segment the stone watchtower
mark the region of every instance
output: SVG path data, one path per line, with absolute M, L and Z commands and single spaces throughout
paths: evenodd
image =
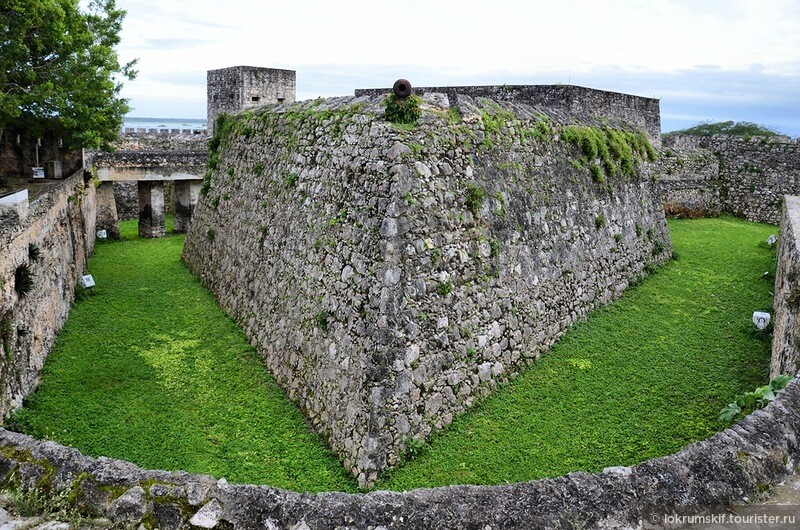
M 288 70 L 245 66 L 232 67 L 207 71 L 207 112 L 208 128 L 212 135 L 216 118 L 221 113 L 232 113 L 256 106 L 286 102 L 294 102 L 296 95 L 296 71 Z

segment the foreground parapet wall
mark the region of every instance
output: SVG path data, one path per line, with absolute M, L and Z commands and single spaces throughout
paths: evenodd
M 669 137 L 665 140 L 661 166 L 656 170 L 663 182 L 665 206 L 679 212 L 688 212 L 701 210 L 726 212 L 748 220 L 778 224 L 781 217 L 781 199 L 784 194 L 795 195 L 800 194 L 800 144 L 785 137 L 767 138 L 756 137 L 750 138 L 725 136 L 701 137 L 679 135 Z
M 462 98 L 452 111 L 445 96 L 426 94 L 428 103 L 419 124 L 411 128 L 396 127 L 382 118 L 382 98 L 341 98 L 286 105 L 237 116 L 227 129 L 219 151 L 208 154 L 215 166 L 187 237 L 183 259 L 242 326 L 292 400 L 296 401 L 363 486 L 373 483 L 379 472 L 397 463 L 408 444 L 443 426 L 546 351 L 573 324 L 594 308 L 615 298 L 652 263 L 667 261 L 672 251 L 662 208 L 649 181 L 631 165 L 632 174 L 595 175 L 577 147 L 559 136 L 573 117 L 523 105 Z
M 80 170 L 44 194 L 31 200 L 27 216 L 23 219 L 0 219 L 0 423 L 8 411 L 21 405 L 23 397 L 33 390 L 45 361 L 51 350 L 58 332 L 66 320 L 74 295 L 73 290 L 85 268 L 88 257 L 92 251 L 95 238 L 95 186 L 91 183 L 85 184 L 83 179 L 84 171 Z
M 54 494 L 59 492 L 89 515 L 109 517 L 114 523 L 167 530 L 181 528 L 219 528 L 287 530 L 370 529 L 383 528 L 395 530 L 470 529 L 640 528 L 664 515 L 757 500 L 760 493 L 786 478 L 795 468 L 800 457 L 800 382 L 791 382 L 772 404 L 711 438 L 688 446 L 678 453 L 630 467 L 610 468 L 601 473 L 576 472 L 562 477 L 502 486 L 457 486 L 400 492 L 379 492 L 357 495 L 340 493 L 300 494 L 263 486 L 232 485 L 212 477 L 181 472 L 145 471 L 129 463 L 105 458 L 95 459 L 83 456 L 76 450 L 0 429 L 0 487 L 34 486 Z

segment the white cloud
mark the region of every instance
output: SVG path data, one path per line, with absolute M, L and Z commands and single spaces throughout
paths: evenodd
M 406 0 L 275 1 L 243 0 L 231 4 L 208 0 L 165 0 L 158 4 L 137 0 L 120 0 L 120 7 L 128 10 L 120 51 L 124 60 L 139 56 L 140 77 L 125 88 L 125 95 L 132 98 L 134 106 L 145 106 L 148 97 L 178 97 L 204 111 L 204 83 L 192 90 L 181 79 L 204 79 L 206 70 L 242 64 L 298 70 L 298 96 L 350 94 L 355 87 L 391 84 L 396 77 L 405 76 L 420 85 L 500 83 L 526 83 L 569 82 L 586 85 L 622 74 L 627 79 L 637 73 L 648 85 L 640 88 L 628 84 L 623 88 L 634 93 L 666 97 L 715 98 L 704 86 L 652 85 L 655 79 L 666 81 L 689 70 L 704 71 L 706 81 L 735 71 L 753 76 L 796 76 L 800 68 L 800 4 L 794 0 L 559 0 L 548 1 Z M 750 94 L 730 92 L 730 97 L 748 99 Z

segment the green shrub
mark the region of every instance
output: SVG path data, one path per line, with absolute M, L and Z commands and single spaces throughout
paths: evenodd
M 41 258 L 41 251 L 38 245 L 34 243 L 30 243 L 28 247 L 28 254 L 30 262 L 34 263 L 38 262 Z
M 607 222 L 606 218 L 602 215 L 598 215 L 595 220 L 595 225 L 598 230 L 606 226 Z
M 738 396 L 735 401 L 728 404 L 720 411 L 719 418 L 720 421 L 733 422 L 736 418 L 741 417 L 765 406 L 776 398 L 777 394 L 787 386 L 794 378 L 790 375 L 779 375 L 771 380 L 768 385 L 762 386 L 757 388 L 752 392 L 747 392 Z
M 465 196 L 465 203 L 468 209 L 476 216 L 482 207 L 486 194 L 485 190 L 474 184 L 470 184 L 466 187 Z
M 490 243 L 490 257 L 495 258 L 499 256 L 500 252 L 500 245 L 499 241 L 495 240 L 491 240 Z
M 299 175 L 293 171 L 287 175 L 284 179 L 284 185 L 288 188 L 295 188 L 299 179 Z
M 15 271 L 15 282 L 14 287 L 19 299 L 24 297 L 34 288 L 34 283 L 31 271 L 29 265 L 23 264 L 18 267 Z
M 33 517 L 40 516 L 64 522 L 70 523 L 72 528 L 78 528 L 89 527 L 87 519 L 74 507 L 70 501 L 74 493 L 71 489 L 65 489 L 57 493 L 40 488 L 16 487 L 7 491 L 8 497 L 16 513 L 22 517 Z
M 448 281 L 437 284 L 437 293 L 443 296 L 448 294 L 453 291 L 453 284 L 449 281 Z
M 486 133 L 493 133 L 498 134 L 501 129 L 501 122 L 499 118 L 493 115 L 485 110 L 481 109 L 480 113 L 484 124 L 484 129 Z
M 600 183 L 604 183 L 606 180 L 603 170 L 598 164 L 591 164 L 589 167 L 592 177 L 594 181 Z
M 323 330 L 327 330 L 329 325 L 329 321 L 330 315 L 327 311 L 321 310 L 314 316 L 314 321 L 317 327 Z
M 397 98 L 393 93 L 384 99 L 383 103 L 385 108 L 384 117 L 387 121 L 397 124 L 411 125 L 416 123 L 421 115 L 421 109 L 420 107 L 421 99 L 417 96 L 413 94 L 405 98 Z
M 604 182 L 605 178 L 600 175 L 599 170 L 604 170 L 607 177 L 612 177 L 618 174 L 625 176 L 634 173 L 636 159 L 651 161 L 656 159 L 656 152 L 644 133 L 640 132 L 634 133 L 614 129 L 583 126 L 569 126 L 562 129 L 561 134 L 561 139 L 576 146 L 581 150 L 582 157 L 578 165 L 582 166 L 597 160 L 602 164 L 602 168 L 593 163 L 589 166 L 593 179 L 597 182 Z

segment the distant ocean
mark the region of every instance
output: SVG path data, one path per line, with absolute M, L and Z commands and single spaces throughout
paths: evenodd
M 162 118 L 152 118 L 128 117 L 126 116 L 123 121 L 123 130 L 127 128 L 144 129 L 181 129 L 185 130 L 202 129 L 206 129 L 207 121 L 203 119 Z

